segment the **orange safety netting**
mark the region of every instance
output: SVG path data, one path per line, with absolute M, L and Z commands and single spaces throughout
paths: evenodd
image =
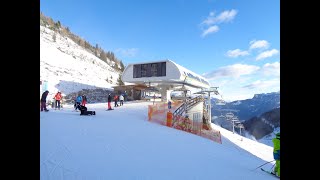
M 148 121 L 154 122 L 162 125 L 172 127 L 176 129 L 184 131 L 201 136 L 205 138 L 209 139 L 221 144 L 221 142 L 222 144 L 220 131 L 219 131 L 212 129 L 209 130 L 202 127 L 205 127 L 202 121 L 194 121 L 188 118 L 181 116 L 176 116 L 171 119 L 172 115 L 170 113 L 173 113 L 175 110 L 181 106 L 182 102 L 177 101 L 173 101 L 171 105 L 171 109 L 169 111 L 168 107 L 168 103 L 158 103 L 154 105 L 148 105 Z

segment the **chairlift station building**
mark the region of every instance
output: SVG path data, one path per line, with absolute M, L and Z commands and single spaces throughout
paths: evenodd
M 170 60 L 162 60 L 158 61 L 152 61 L 139 63 L 129 64 L 125 69 L 123 73 L 121 78 L 123 82 L 133 83 L 138 84 L 144 84 L 150 87 L 157 87 L 157 88 L 161 94 L 162 101 L 166 102 L 166 101 L 170 100 L 170 93 L 174 90 L 176 90 L 183 87 L 187 88 L 206 89 L 210 88 L 209 82 L 203 77 L 193 72 Z

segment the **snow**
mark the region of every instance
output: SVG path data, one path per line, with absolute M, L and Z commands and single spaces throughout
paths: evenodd
M 110 65 L 104 62 L 78 45 L 69 38 L 56 33 L 56 41 L 54 41 L 52 37 L 54 32 L 48 28 L 40 25 L 40 80 L 48 82 L 47 90 L 49 90 L 48 100 L 49 99 L 60 90 L 62 93 L 67 94 L 85 89 L 103 88 L 110 89 L 116 85 L 119 74 L 119 72 L 115 71 Z M 108 79 L 111 83 L 107 82 L 106 79 Z
M 63 110 L 56 110 L 49 108 L 50 112 L 40 112 L 40 176 L 42 180 L 61 179 L 88 179 L 92 180 L 99 179 L 112 179 L 123 180 L 127 179 L 158 180 L 175 180 L 179 179 L 188 180 L 210 180 L 214 179 L 225 180 L 243 179 L 250 180 L 268 180 L 276 178 L 256 168 L 265 163 L 273 160 L 272 147 L 240 136 L 213 124 L 213 128 L 220 131 L 222 136 L 222 145 L 210 140 L 196 135 L 147 121 L 147 105 L 153 102 L 139 102 L 125 102 L 123 107 L 117 107 L 112 111 L 106 111 L 107 103 L 87 104 L 87 109 L 96 111 L 96 116 L 79 116 L 80 112 L 75 112 L 72 105 L 64 105 Z M 263 168 L 270 170 L 274 164 L 268 163 Z

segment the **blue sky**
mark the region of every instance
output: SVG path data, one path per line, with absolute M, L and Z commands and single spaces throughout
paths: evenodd
M 87 40 L 93 45 L 97 44 L 105 50 L 113 52 L 124 64 L 165 59 L 170 59 L 192 71 L 207 78 L 212 86 L 218 86 L 223 99 L 230 101 L 252 98 L 254 94 L 280 91 L 280 0 L 230 0 L 226 1 L 220 0 L 161 0 L 156 1 L 140 0 L 56 0 L 54 1 L 41 1 L 40 8 L 41 12 L 57 21 L 59 20 L 63 26 L 67 26 L 72 32 Z

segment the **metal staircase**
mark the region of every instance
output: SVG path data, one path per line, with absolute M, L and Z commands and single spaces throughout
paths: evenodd
M 182 103 L 180 107 L 176 109 L 173 113 L 173 119 L 176 119 L 177 116 L 182 116 L 184 112 L 186 112 L 196 105 L 201 102 L 204 102 L 204 98 L 202 96 L 199 96 L 195 97 L 191 99 L 186 99 L 184 103 Z

